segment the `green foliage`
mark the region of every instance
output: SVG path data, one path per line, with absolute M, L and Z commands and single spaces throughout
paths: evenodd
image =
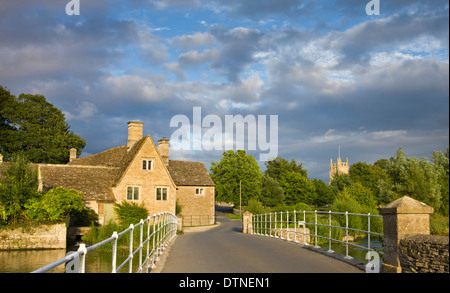
M 82 212 L 87 209 L 84 205 L 82 194 L 72 189 L 68 190 L 58 187 L 45 193 L 39 198 L 35 198 L 29 201 L 25 206 L 26 210 L 25 211 L 28 217 L 40 223 L 57 223 L 69 220 L 70 215 L 78 212 Z
M 267 175 L 263 174 L 262 177 L 262 187 L 260 199 L 263 205 L 268 206 L 275 206 L 284 202 L 284 198 L 285 198 L 283 190 L 280 186 L 278 182 Z
M 371 190 L 373 195 L 378 202 L 381 202 L 379 195 L 379 188 L 378 183 L 381 179 L 385 181 L 389 179 L 386 173 L 380 165 L 374 164 L 375 165 L 368 164 L 364 162 L 358 162 L 350 166 L 349 173 L 352 182 L 359 182 L 363 186 Z
M 430 234 L 433 235 L 449 236 L 449 216 L 444 216 L 438 215 L 435 213 L 430 215 Z
M 253 214 L 259 214 L 264 213 L 266 212 L 261 202 L 254 198 L 250 198 L 248 201 L 248 203 L 247 210 Z
M 69 160 L 69 149 L 73 147 L 78 149 L 78 154 L 80 154 L 85 145 L 85 140 L 72 132 L 61 110 L 57 108 L 52 104 L 47 102 L 44 96 L 38 95 L 21 94 L 18 98 L 10 94 L 7 90 L 0 86 L 0 96 L 1 100 L 0 115 L 0 151 L 4 156 L 6 160 L 10 160 L 14 154 L 20 154 L 26 156 L 31 162 L 38 163 L 67 163 Z
M 315 179 L 311 182 L 313 182 L 315 191 L 313 196 L 312 205 L 319 206 L 323 206 L 329 204 L 331 204 L 334 200 L 335 195 L 326 183 L 319 179 Z
M 250 198 L 254 197 L 259 198 L 261 194 L 261 180 L 262 175 L 257 162 L 252 155 L 246 155 L 246 150 L 238 150 L 235 152 L 232 150 L 223 152 L 223 158 L 218 163 L 213 161 L 212 160 L 210 169 L 211 173 L 211 177 L 216 185 L 215 189 L 216 193 L 216 200 L 225 202 L 234 203 L 235 206 L 239 206 L 240 200 L 240 182 L 241 180 L 242 196 L 242 205 L 247 205 Z
M 386 172 L 390 178 L 390 181 L 380 180 L 379 184 L 380 192 L 380 197 L 385 204 L 405 195 L 425 203 L 431 206 L 438 212 L 441 206 L 441 193 L 442 187 L 439 183 L 439 178 L 440 174 L 439 169 L 433 164 L 429 162 L 424 158 L 420 159 L 413 157 L 407 158 L 401 147 L 394 156 L 389 161 L 386 167 Z
M 124 201 L 120 204 L 114 202 L 114 210 L 117 216 L 117 218 L 121 226 L 128 226 L 131 224 L 135 224 L 139 223 L 141 219 L 144 220 L 148 217 L 148 211 L 145 207 L 143 203 L 139 205 L 133 202 Z
M 285 201 L 287 205 L 293 205 L 299 202 L 302 202 L 308 204 L 312 204 L 313 200 L 313 195 L 315 191 L 314 183 L 310 181 L 304 176 L 300 173 L 293 172 L 289 172 L 284 174 L 283 178 L 280 179 L 279 184 L 283 189 L 285 196 Z
M 265 174 L 278 181 L 285 177 L 285 174 L 292 172 L 299 173 L 305 177 L 307 177 L 307 170 L 303 168 L 301 163 L 297 164 L 296 160 L 292 158 L 291 162 L 290 162 L 283 158 L 278 157 L 273 160 L 265 162 L 266 169 Z
M 2 174 L 3 175 L 2 182 L 0 182 L 0 224 L 13 224 L 18 222 L 26 216 L 23 212 L 26 203 L 38 196 L 37 187 L 38 189 L 38 177 L 37 168 L 28 163 L 27 159 L 25 157 L 16 155 Z
M 440 208 L 438 212 L 445 216 L 449 216 L 449 147 L 447 147 L 445 153 L 443 153 L 440 151 L 434 151 L 432 155 L 431 160 L 438 173 L 438 182 L 441 187 L 441 204 Z
M 178 198 L 176 201 L 176 213 L 174 214 L 178 215 L 181 214 L 183 206 L 184 205 L 179 204 Z

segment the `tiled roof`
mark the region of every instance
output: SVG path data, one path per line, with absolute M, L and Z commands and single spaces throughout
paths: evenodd
M 74 189 L 82 193 L 85 200 L 95 200 L 109 202 L 114 201 L 115 199 L 112 189 L 113 184 L 120 168 L 114 167 L 90 166 L 53 165 L 39 165 L 40 172 L 40 176 L 42 180 L 42 190 L 47 191 L 54 188 L 59 187 L 67 189 Z
M 202 162 L 182 161 L 173 160 L 169 160 L 169 171 L 175 184 L 179 186 L 215 186 L 205 166 Z

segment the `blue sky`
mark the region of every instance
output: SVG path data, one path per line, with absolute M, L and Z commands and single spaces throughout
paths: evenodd
M 381 158 L 390 158 L 401 146 L 409 156 L 429 156 L 433 150 L 443 150 L 449 145 L 449 2 L 441 0 L 432 1 L 380 0 L 381 15 L 368 16 L 364 9 L 369 0 L 337 0 L 333 1 L 309 0 L 161 0 L 157 1 L 147 0 L 80 0 L 80 15 L 67 16 L 64 10 L 68 0 L 0 0 L 0 84 L 16 95 L 23 93 L 42 94 L 64 112 L 72 130 L 88 140 L 82 155 L 92 154 L 126 143 L 128 120 L 144 121 L 144 133 L 152 136 L 155 141 L 163 137 L 169 137 L 177 129 L 170 126 L 171 117 L 180 114 L 192 118 L 193 107 L 202 107 L 202 115 L 278 115 L 278 155 L 289 160 L 293 158 L 302 163 L 311 178 L 320 178 L 327 182 L 330 158 L 336 159 L 340 145 L 342 158 L 349 157 L 350 164 L 360 161 L 371 163 Z M 171 159 L 202 160 L 209 169 L 211 160 L 220 160 L 222 151 L 170 150 Z M 249 152 L 257 157 L 260 151 Z

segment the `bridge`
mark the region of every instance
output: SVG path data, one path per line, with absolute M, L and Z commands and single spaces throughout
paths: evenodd
M 428 215 L 433 209 L 406 196 L 380 209 L 381 216 L 345 213 L 320 212 L 316 211 L 285 212 L 256 215 L 245 212 L 242 221 L 228 219 L 218 212 L 217 225 L 199 228 L 187 228 L 184 235 L 176 235 L 178 220 L 176 216 L 168 212 L 154 215 L 119 233 L 115 232 L 110 238 L 88 247 L 82 244 L 79 249 L 63 258 L 33 272 L 38 273 L 46 272 L 57 266 L 66 264 L 66 272 L 85 272 L 84 265 L 85 258 L 89 256 L 88 252 L 106 245 L 112 245 L 112 257 L 111 272 L 115 273 L 128 266 L 128 272 L 149 273 L 322 273 L 352 273 L 371 272 L 367 265 L 357 267 L 348 253 L 349 241 L 349 231 L 359 231 L 371 235 L 379 233 L 370 230 L 371 218 L 383 218 L 384 252 L 383 272 L 401 272 L 399 260 L 399 240 L 406 234 L 427 234 Z M 121 264 L 117 263 L 118 248 L 124 246 L 117 243 L 121 237 L 129 242 L 126 257 Z M 351 228 L 349 216 L 366 218 L 368 230 Z M 345 243 L 346 251 L 341 259 L 331 248 L 331 241 Z M 332 230 L 344 230 L 344 239 L 332 238 Z M 318 242 L 322 239 L 329 243 L 328 250 L 319 247 Z M 345 217 L 345 225 L 337 225 L 334 217 Z M 376 254 L 367 253 L 369 263 Z M 364 247 L 369 252 L 375 251 L 370 246 Z M 376 266 L 380 264 L 372 262 L 372 271 Z M 200 232 L 190 232 L 196 229 L 204 230 Z

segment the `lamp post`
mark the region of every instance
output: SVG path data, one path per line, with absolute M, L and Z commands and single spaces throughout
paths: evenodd
M 242 214 L 241 199 L 241 179 L 240 181 L 240 215 L 242 218 Z

